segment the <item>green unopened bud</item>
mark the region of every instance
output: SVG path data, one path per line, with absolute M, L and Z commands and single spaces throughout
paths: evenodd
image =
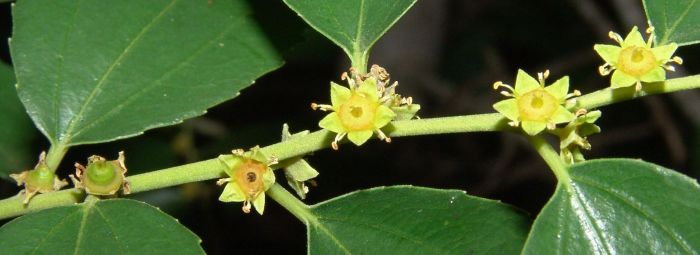
M 12 174 L 9 176 L 16 180 L 18 186 L 24 185 L 24 190 L 20 192 L 26 196 L 22 203 L 27 204 L 32 197 L 37 193 L 46 193 L 55 191 L 60 189 L 68 184 L 65 180 L 62 180 L 57 177 L 54 172 L 49 169 L 45 161 L 46 153 L 42 152 L 39 157 L 39 161 L 34 169 L 24 171 L 18 174 Z
M 104 158 L 100 156 L 94 155 L 88 158 L 88 165 L 85 167 L 78 163 L 75 164 L 76 170 L 75 176 L 70 176 L 76 188 L 83 188 L 88 194 L 97 195 L 113 195 L 122 188 L 125 195 L 130 193 L 128 183 L 125 178 L 127 170 L 124 163 L 124 153 L 119 151 L 119 156 L 117 160 L 108 161 Z
M 290 186 L 297 194 L 301 199 L 305 199 L 306 195 L 309 191 L 309 189 L 304 182 L 309 182 L 320 174 L 302 157 L 297 157 L 289 160 L 292 162 L 284 169 L 286 180 Z M 289 132 L 289 128 L 287 124 L 284 123 L 282 133 L 282 141 L 287 141 L 287 140 L 307 135 L 310 132 L 306 130 L 293 135 Z

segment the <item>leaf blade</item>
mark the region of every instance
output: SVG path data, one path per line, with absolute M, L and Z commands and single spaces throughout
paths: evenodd
M 416 0 L 383 1 L 379 0 L 346 0 L 329 2 L 321 0 L 284 0 L 284 2 L 313 28 L 341 47 L 350 58 L 354 59 L 357 54 L 366 57 L 374 43 L 392 26 L 415 4 Z
M 0 178 L 9 178 L 8 174 L 20 172 L 31 167 L 30 145 L 31 141 L 34 137 L 33 126 L 18 97 L 14 86 L 15 82 L 14 74 L 12 68 L 4 63 L 0 63 L 0 99 L 0 112 L 2 112 L 3 120 L 0 126 Z
M 700 2 L 697 0 L 644 0 L 643 2 L 647 18 L 650 24 L 654 25 L 655 32 L 658 36 L 657 41 L 661 46 L 675 41 L 679 45 L 686 45 L 695 44 L 700 42 L 700 30 L 696 25 L 700 20 Z
M 248 15 L 248 9 L 243 1 L 220 1 L 210 5 L 200 2 L 171 0 L 151 1 L 129 1 L 109 2 L 90 0 L 86 1 L 27 1 L 18 3 L 14 11 L 15 28 L 11 50 L 17 69 L 19 94 L 40 130 L 55 144 L 73 145 L 109 141 L 137 135 L 148 129 L 179 123 L 184 119 L 203 114 L 210 107 L 236 96 L 241 89 L 251 84 L 257 77 L 280 66 L 281 62 L 272 47 Z M 35 18 L 34 13 L 48 13 L 50 21 Z M 126 20 L 115 27 L 114 20 Z M 55 32 L 38 33 L 47 29 Z M 110 12 L 99 11 L 110 8 Z
M 571 168 L 572 187 L 570 191 L 560 184 L 552 198 L 535 221 L 523 253 L 531 254 L 590 253 L 608 254 L 615 253 L 676 253 L 695 254 L 700 253 L 698 223 L 688 219 L 690 215 L 698 215 L 700 211 L 700 189 L 696 181 L 671 170 L 638 160 L 613 159 L 587 161 Z
M 465 195 L 463 191 L 449 190 L 439 190 L 406 186 L 394 186 L 377 188 L 355 192 L 312 206 L 311 212 L 317 218 L 311 219 L 308 226 L 309 234 L 309 254 L 472 254 L 499 254 L 516 253 L 521 249 L 529 223 L 527 219 L 511 207 L 497 202 Z
M 177 222 L 171 217 L 156 208 L 141 202 L 125 199 L 110 199 L 96 202 L 92 204 L 84 204 L 54 208 L 20 217 L 0 227 L 0 242 L 3 251 L 12 254 L 40 253 L 45 254 L 113 254 L 117 250 L 121 254 L 203 254 L 198 237 Z

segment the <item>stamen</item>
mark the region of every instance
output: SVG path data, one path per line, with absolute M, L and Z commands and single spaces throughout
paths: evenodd
M 228 182 L 230 182 L 231 178 L 224 178 L 217 180 L 216 184 L 219 186 L 221 186 Z
M 637 92 L 641 91 L 642 87 L 642 85 L 640 81 L 637 81 L 635 87 L 635 92 Z
M 662 65 L 663 68 L 669 71 L 675 72 L 673 71 L 675 71 L 675 67 L 670 65 L 664 64 L 666 65 Z
M 509 125 L 513 127 L 518 127 L 519 123 L 518 121 L 512 121 L 508 122 L 508 126 Z
M 338 142 L 342 140 L 347 133 L 343 132 L 344 133 L 340 133 L 336 134 L 336 135 L 333 142 L 332 141 L 331 146 L 333 150 L 337 150 L 339 149 L 338 144 Z
M 274 156 L 270 156 L 268 161 L 267 166 L 271 166 L 279 163 L 279 162 L 278 158 Z
M 583 108 L 579 109 L 575 112 L 575 114 L 578 118 L 579 117 L 587 114 L 587 110 Z
M 233 151 L 232 149 L 232 154 L 238 156 L 243 156 L 245 152 L 243 149 L 234 149 Z
M 349 78 L 348 74 L 347 72 L 343 72 L 340 77 L 341 80 L 345 80 Z
M 493 84 L 493 88 L 494 90 L 500 88 L 500 87 L 507 88 L 505 89 L 512 91 L 510 92 L 514 92 L 514 88 L 511 86 L 504 83 L 500 81 L 498 81 Z
M 545 72 L 542 72 L 538 73 L 538 80 L 541 86 L 543 86 L 545 85 L 545 81 L 549 76 L 550 72 L 549 70 L 545 70 Z
M 577 97 L 581 95 L 581 92 L 578 90 L 574 90 L 573 93 L 570 93 L 566 95 L 565 99 L 568 99 L 573 97 Z
M 243 204 L 242 211 L 247 214 L 248 212 L 249 214 L 251 210 L 251 203 L 247 200 L 245 200 Z
M 332 105 L 324 104 L 311 103 L 311 108 L 314 110 L 328 111 L 333 110 L 333 106 Z
M 554 130 L 556 128 L 556 124 L 553 122 L 548 122 L 547 125 L 547 129 L 552 130 Z
M 683 59 L 681 57 L 675 56 L 671 59 L 675 62 L 680 65 L 681 64 L 683 64 Z
M 511 93 L 506 91 L 502 91 L 499 93 L 507 97 L 513 97 L 515 96 Z
M 605 76 L 611 73 L 615 68 L 610 66 L 610 64 L 609 63 L 605 63 L 605 64 L 601 66 L 600 65 L 598 70 L 601 75 L 601 76 Z
M 412 97 L 408 96 L 410 97 L 404 98 L 402 98 L 402 102 L 403 104 L 412 105 L 413 100 Z
M 622 44 L 623 40 L 621 36 L 618 34 L 612 31 L 610 31 L 608 35 L 609 37 L 615 41 L 620 44 Z
M 376 131 L 379 138 L 379 139 L 383 140 L 388 143 L 391 143 L 391 138 L 385 135 L 385 133 L 383 133 L 380 129 L 376 129 L 378 130 L 374 130 Z
M 646 33 L 648 34 L 652 34 L 655 30 L 656 29 L 652 26 L 650 26 L 646 29 Z

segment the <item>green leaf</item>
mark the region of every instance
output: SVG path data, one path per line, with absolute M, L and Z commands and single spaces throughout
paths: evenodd
M 8 174 L 20 172 L 30 168 L 32 163 L 32 158 L 30 150 L 30 143 L 34 136 L 34 128 L 18 97 L 14 87 L 15 83 L 14 75 L 10 66 L 0 62 L 0 111 L 2 118 L 2 123 L 0 126 L 0 178 L 8 178 Z
M 197 236 L 180 224 L 173 218 L 154 207 L 138 201 L 123 199 L 111 199 L 94 202 L 88 202 L 83 204 L 49 209 L 15 219 L 0 228 L 0 246 L 5 254 L 205 254 L 199 245 L 200 241 Z
M 674 42 L 680 45 L 688 45 L 700 42 L 700 30 L 697 25 L 700 21 L 700 0 L 643 0 L 644 7 L 646 11 L 646 15 L 650 23 L 654 26 L 658 44 L 663 45 Z
M 150 1 L 131 0 L 115 1 L 91 0 L 35 0 L 17 2 L 13 12 L 14 29 L 11 50 L 17 74 L 19 95 L 35 123 L 53 144 L 59 143 L 64 146 L 109 141 L 137 135 L 148 129 L 179 123 L 184 119 L 203 114 L 210 107 L 236 96 L 241 89 L 253 83 L 254 79 L 280 66 L 281 62 L 256 24 L 248 15 L 248 9 L 243 0 L 213 1 L 154 0 Z
M 309 220 L 308 228 L 309 254 L 515 254 L 521 250 L 529 224 L 528 218 L 510 206 L 499 202 L 466 195 L 463 191 L 430 189 L 406 186 L 376 188 L 355 192 L 312 206 L 311 213 L 316 216 Z
M 534 224 L 524 250 L 525 254 L 700 254 L 700 223 L 697 219 L 700 214 L 700 188 L 695 180 L 691 179 L 672 170 L 638 160 L 622 159 L 589 160 L 573 166 L 570 170 L 571 182 L 568 190 L 565 184 L 558 185 L 554 195 L 543 209 Z
M 321 0 L 284 0 L 285 3 L 310 25 L 342 48 L 352 61 L 354 67 L 366 69 L 367 60 L 370 49 L 373 45 L 392 25 L 412 7 L 416 0 L 339 0 L 335 1 Z M 365 70 L 358 70 L 365 73 Z

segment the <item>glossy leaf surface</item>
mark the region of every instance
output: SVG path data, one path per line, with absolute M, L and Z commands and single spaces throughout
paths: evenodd
M 23 216 L 3 225 L 0 229 L 0 249 L 3 254 L 205 254 L 199 245 L 200 241 L 197 236 L 180 224 L 176 220 L 158 209 L 144 203 L 133 200 L 121 199 L 112 199 L 78 205 L 54 208 Z
M 570 168 L 571 184 L 568 190 L 565 185 L 559 185 L 554 195 L 536 219 L 524 250 L 526 254 L 700 254 L 700 188 L 695 180 L 691 179 L 672 170 L 638 160 L 621 159 L 590 160 Z
M 71 145 L 102 142 L 137 135 L 148 129 L 179 123 L 184 119 L 203 114 L 210 107 L 236 96 L 241 89 L 253 83 L 255 79 L 281 65 L 276 53 L 248 14 L 248 8 L 243 0 L 213 1 L 159 0 L 147 1 L 134 0 L 114 1 L 90 0 L 35 0 L 17 2 L 13 12 L 14 28 L 11 51 L 17 74 L 19 95 L 35 123 L 53 144 Z
M 315 217 L 308 226 L 310 254 L 514 254 L 519 252 L 523 244 L 529 224 L 528 218 L 512 207 L 499 202 L 466 195 L 463 191 L 432 189 L 406 186 L 376 188 L 355 192 L 312 206 L 312 213 Z
M 700 42 L 700 29 L 698 25 L 700 22 L 700 1 L 696 0 L 643 0 L 644 5 L 648 19 L 655 29 L 655 32 L 658 37 L 657 39 L 660 44 L 666 44 L 673 42 L 682 45 L 694 44 Z
M 20 172 L 33 167 L 32 159 L 29 148 L 31 141 L 35 134 L 31 121 L 18 98 L 15 88 L 15 82 L 13 69 L 4 63 L 0 63 L 0 117 L 0 156 L 0 178 L 8 178 L 8 174 Z

